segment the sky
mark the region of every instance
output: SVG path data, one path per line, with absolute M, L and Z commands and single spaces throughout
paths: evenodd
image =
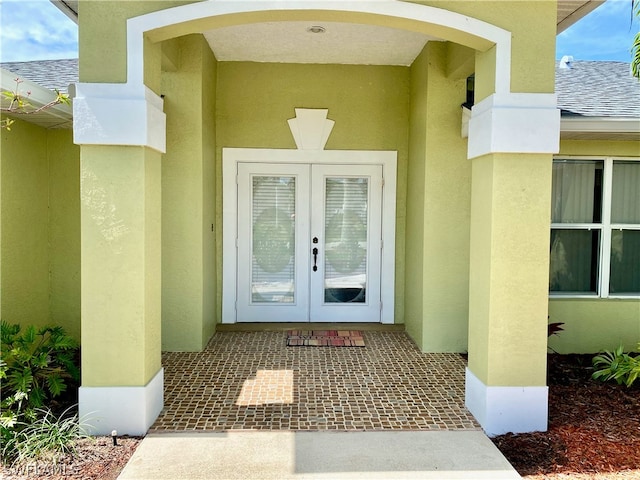
M 77 25 L 47 0 L 0 0 L 0 62 L 72 58 L 77 58 Z M 576 60 L 609 60 L 630 62 L 631 56 L 629 51 L 633 38 L 640 28 L 638 20 L 631 23 L 630 0 L 608 0 L 604 4 L 562 33 L 557 38 L 556 58 L 560 59 L 564 55 L 571 55 Z
M 631 0 L 607 0 L 604 5 L 599 7 L 557 36 L 556 47 L 556 60 L 565 55 L 571 55 L 576 60 L 603 60 L 631 62 L 630 48 L 635 34 L 639 31 L 640 23 L 636 18 L 631 23 Z

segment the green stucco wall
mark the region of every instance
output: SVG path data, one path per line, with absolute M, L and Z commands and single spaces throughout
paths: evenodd
M 471 164 L 466 157 L 467 141 L 460 136 L 461 106 L 465 99 L 466 85 L 464 80 L 452 81 L 446 77 L 447 57 L 447 43 L 429 43 L 411 67 L 411 94 L 410 149 L 408 169 L 406 254 L 405 322 L 407 331 L 424 351 L 467 351 L 468 314 L 470 182 Z
M 554 91 L 554 68 L 557 8 L 557 0 L 519 0 L 515 1 L 493 0 L 426 0 L 412 2 L 444 9 L 476 18 L 512 32 L 512 46 L 511 91 L 519 92 L 545 93 Z M 479 62 L 487 64 L 486 75 L 477 75 L 476 85 L 477 91 L 476 100 L 482 99 L 492 92 L 491 83 L 491 69 L 494 57 L 489 52 L 479 56 Z
M 396 322 L 402 323 L 404 318 L 404 278 L 405 258 L 403 248 L 404 239 L 406 184 L 408 149 L 409 92 L 410 73 L 407 67 L 377 66 L 265 64 L 239 62 L 220 62 L 218 66 L 216 141 L 218 148 L 217 198 L 218 212 L 218 244 L 221 245 L 221 200 L 222 190 L 220 170 L 222 147 L 296 148 L 286 120 L 295 116 L 294 108 L 328 108 L 328 118 L 336 122 L 326 146 L 327 150 L 398 150 L 397 217 L 396 240 L 398 244 L 396 259 Z
M 161 157 L 160 153 L 143 147 L 107 146 L 85 146 L 81 146 L 81 219 L 82 347 L 82 385 L 87 386 L 117 385 L 122 386 L 145 386 L 161 367 Z
M 564 331 L 549 338 L 549 346 L 559 353 L 594 353 L 604 349 L 613 349 L 622 344 L 627 351 L 635 351 L 640 341 L 640 300 L 634 299 L 551 299 L 549 303 L 549 314 L 550 322 L 563 322 Z
M 17 120 L 10 131 L 2 130 L 1 161 L 2 165 L 1 238 L 1 260 L 2 320 L 12 323 L 43 325 L 49 323 L 60 325 L 76 338 L 80 337 L 80 313 L 79 190 L 79 149 L 73 145 L 71 130 L 49 130 Z
M 487 386 L 538 386 L 546 384 L 546 361 L 549 242 L 549 216 L 551 200 L 552 155 L 542 154 L 489 154 L 472 160 L 472 185 L 470 242 L 469 331 L 469 369 Z
M 211 228 L 215 223 L 215 187 L 214 183 L 215 151 L 215 119 L 216 61 L 202 35 L 194 35 L 168 41 L 164 47 L 174 56 L 175 70 L 164 72 L 162 76 L 162 87 L 167 118 L 167 152 L 163 157 L 162 174 L 162 349 L 172 351 L 200 351 L 212 335 L 215 327 L 216 286 L 215 233 Z
M 405 252 L 411 257 L 411 261 L 407 263 L 405 271 L 405 327 L 407 332 L 422 349 L 423 343 L 423 333 L 425 328 L 423 320 L 424 312 L 423 298 L 424 286 L 424 260 L 425 220 L 424 214 L 425 204 L 425 194 L 424 185 L 426 170 L 426 148 L 428 87 L 428 55 L 426 49 L 416 59 L 411 67 L 410 100 L 409 155 L 412 161 L 408 164 L 407 185 L 407 197 L 412 200 L 407 202 L 406 213 Z
M 49 130 L 47 146 L 49 163 L 49 244 L 50 266 L 50 318 L 53 323 L 64 326 L 66 330 L 76 338 L 80 338 L 80 171 L 79 163 L 80 148 L 72 143 L 72 130 Z
M 203 341 L 203 347 L 215 331 L 217 311 L 217 295 L 212 294 L 217 291 L 217 282 L 218 270 L 222 270 L 221 264 L 216 262 L 216 253 L 217 249 L 215 229 L 216 219 L 216 137 L 215 133 L 216 127 L 217 69 L 218 62 L 205 42 L 201 41 L 203 52 L 202 104 L 203 112 L 202 116 L 203 186 L 203 206 L 202 229 L 203 259 L 203 323 L 201 327 L 201 334 Z
M 45 129 L 17 120 L 9 132 L 2 130 L 2 197 L 1 201 L 2 215 L 2 320 L 13 323 L 44 325 L 49 319 L 49 285 L 48 216 L 48 189 L 47 134 Z
M 561 140 L 560 145 L 560 152 L 556 156 L 568 155 L 583 156 L 593 156 L 606 157 L 610 156 L 617 157 L 627 157 L 640 158 L 640 154 L 637 141 L 597 141 L 575 140 Z
M 79 1 L 79 38 L 80 52 L 79 65 L 81 82 L 87 82 L 122 83 L 126 81 L 127 64 L 126 59 L 126 20 L 136 16 L 193 2 L 186 0 L 103 0 L 99 1 Z M 145 80 L 150 82 L 149 87 L 155 90 L 159 86 L 155 79 L 148 81 L 154 75 L 145 75 Z M 155 61 L 159 60 L 159 51 L 148 56 L 150 61 L 155 54 Z M 145 47 L 145 55 L 149 54 L 149 43 Z

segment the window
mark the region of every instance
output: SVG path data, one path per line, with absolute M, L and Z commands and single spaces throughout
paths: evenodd
M 600 160 L 575 160 L 563 159 L 555 160 L 553 165 L 549 286 L 551 294 L 599 296 L 640 296 L 640 162 L 609 159 Z

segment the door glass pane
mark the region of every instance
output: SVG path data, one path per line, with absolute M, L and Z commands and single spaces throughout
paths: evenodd
M 254 176 L 252 182 L 252 242 L 251 295 L 252 303 L 293 303 L 295 299 L 294 283 L 295 277 L 295 177 Z
M 553 163 L 552 190 L 552 206 L 551 219 L 552 223 L 601 223 L 602 214 L 602 183 L 603 161 L 568 161 L 558 160 Z
M 613 230 L 611 240 L 611 259 L 610 282 L 610 293 L 615 294 L 636 294 L 640 293 L 640 231 L 636 230 Z
M 615 161 L 613 165 L 612 201 L 611 220 L 613 223 L 628 224 L 640 224 L 640 162 L 619 162 Z
M 551 234 L 550 273 L 550 291 L 566 293 L 597 293 L 598 259 L 600 235 L 600 230 L 588 230 L 552 229 Z
M 347 178 L 331 177 L 326 179 L 325 188 L 325 227 L 324 297 L 325 303 L 365 303 L 367 282 L 367 243 L 369 183 L 368 178 Z

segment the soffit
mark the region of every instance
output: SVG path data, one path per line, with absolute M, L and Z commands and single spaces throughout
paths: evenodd
M 53 4 L 73 21 L 77 24 L 78 22 L 78 8 L 79 0 L 50 0 Z
M 25 113 L 11 113 L 3 112 L 3 114 L 10 118 L 19 119 L 47 128 L 72 128 L 72 110 L 71 105 L 63 104 L 57 104 L 36 113 L 32 113 L 41 107 L 48 104 L 53 101 L 56 97 L 55 93 L 50 90 L 28 80 L 22 80 L 19 86 L 19 92 L 28 104 L 25 109 Z M 0 97 L 0 107 L 9 108 L 12 100 L 4 95 L 5 92 L 15 93 L 15 74 L 5 69 L 0 69 L 0 91 L 3 93 Z
M 627 117 L 596 117 L 562 116 L 560 128 L 561 139 L 570 140 L 613 140 L 632 141 L 636 142 L 640 136 L 640 117 L 631 118 Z
M 606 0 L 557 0 L 557 33 L 560 33 L 565 30 L 599 6 L 603 4 Z
M 569 132 L 561 130 L 560 137 L 563 140 L 573 140 L 596 141 L 630 141 L 637 142 L 640 134 L 640 131 L 631 133 L 627 133 L 623 132 L 619 133 L 615 132 L 575 132 L 571 131 Z
M 219 61 L 239 61 L 285 63 L 396 65 L 408 66 L 412 64 L 427 42 L 441 39 L 422 34 L 393 28 L 336 22 L 310 22 L 293 21 L 289 22 L 272 22 L 226 27 L 204 32 L 204 36 Z M 319 29 L 319 33 L 312 32 Z

